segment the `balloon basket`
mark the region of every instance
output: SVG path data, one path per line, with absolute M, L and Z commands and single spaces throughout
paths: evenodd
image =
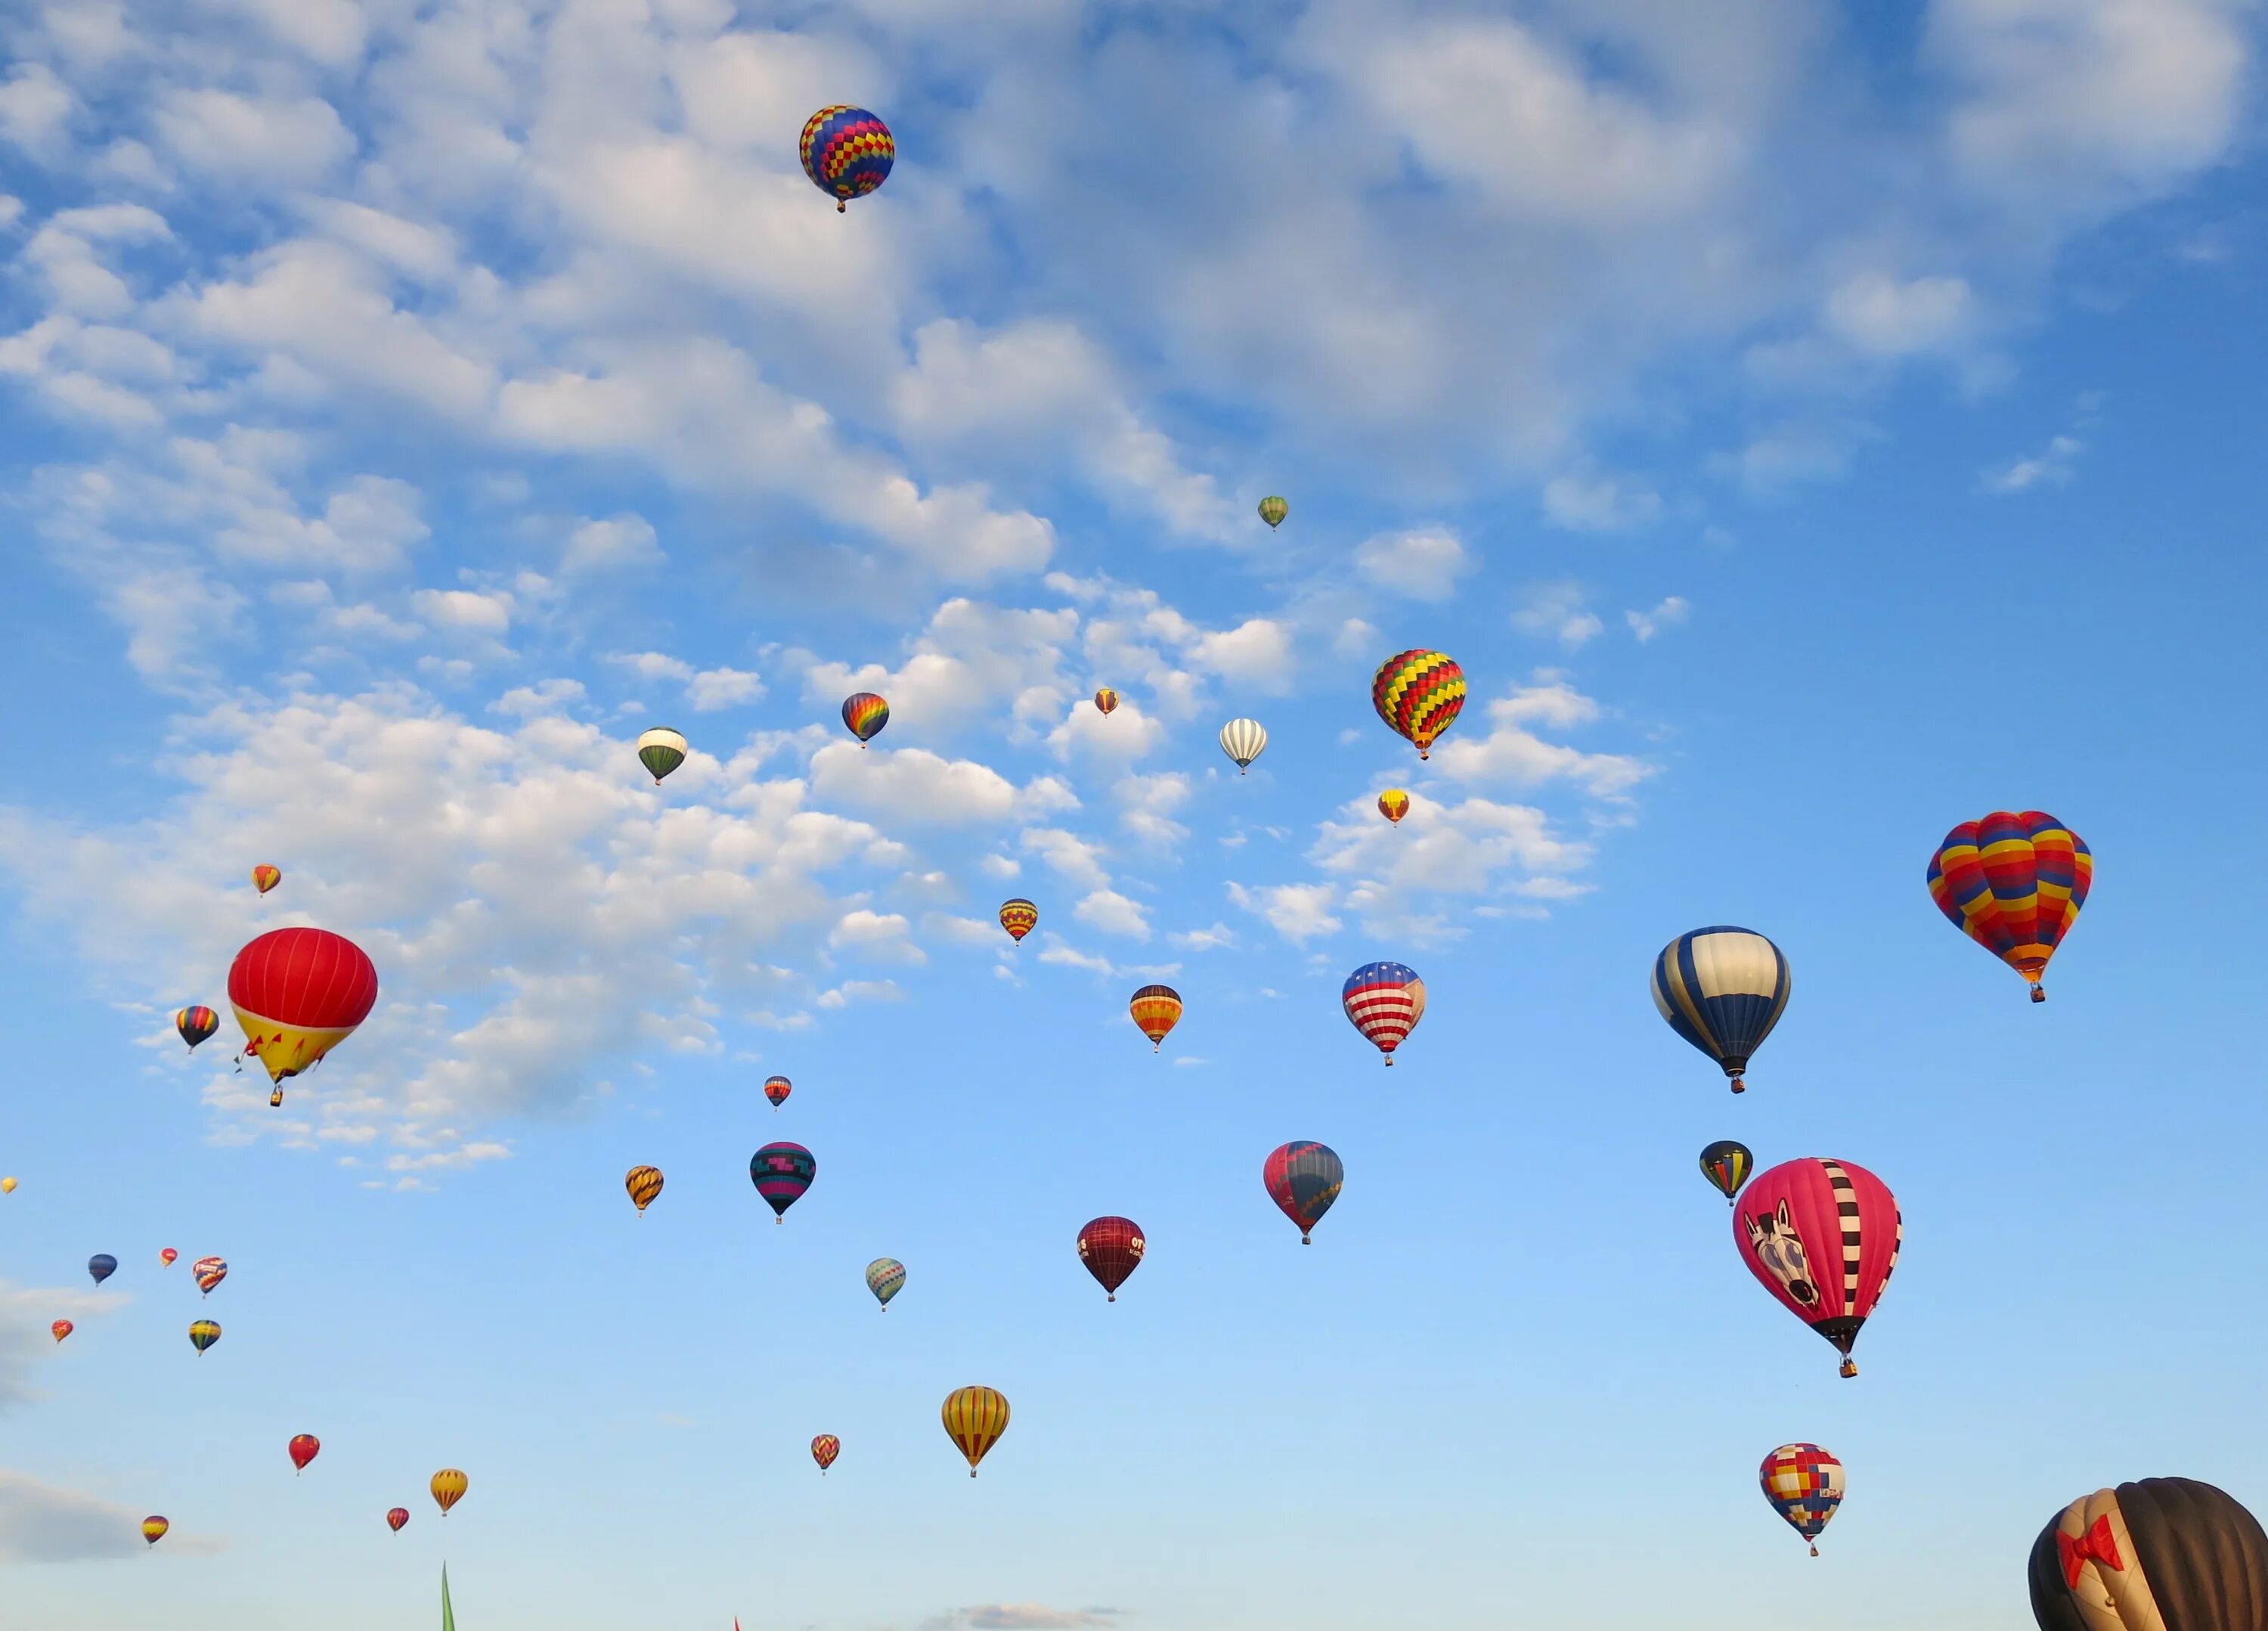
M 2035 985 L 2030 990 L 2030 1000 L 2034 1003 L 2041 1003 L 2046 1001 L 2046 995 L 2043 986 Z

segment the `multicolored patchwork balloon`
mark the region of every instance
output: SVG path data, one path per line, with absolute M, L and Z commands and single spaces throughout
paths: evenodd
M 1343 1007 L 1356 1029 L 1383 1053 L 1386 1066 L 1393 1066 L 1395 1052 L 1424 1015 L 1426 993 L 1423 980 L 1406 965 L 1392 962 L 1373 962 L 1356 970 L 1343 985 Z
M 1146 1253 L 1146 1241 L 1139 1225 L 1123 1216 L 1108 1215 L 1092 1220 L 1078 1233 L 1077 1248 L 1081 1262 L 1107 1292 L 1107 1301 L 1116 1303 L 1116 1292 L 1142 1262 Z
M 1678 1035 L 1719 1063 L 1735 1094 L 1746 1091 L 1743 1075 L 1751 1057 L 1772 1030 L 1786 1009 L 1792 985 L 1786 959 L 1770 940 L 1750 930 L 1716 925 L 1682 934 L 1659 954 L 1651 976 L 1651 993 L 1660 1014 Z
M 842 705 L 841 713 L 845 727 L 859 742 L 862 748 L 884 728 L 888 721 L 890 711 L 887 700 L 876 693 L 860 692 L 847 697 Z
M 218 1028 L 219 1021 L 217 1013 L 207 1006 L 190 1006 L 178 1011 L 174 1016 L 177 1031 L 191 1052 L 213 1036 Z
M 144 1518 L 140 1526 L 140 1531 L 146 1543 L 153 1546 L 170 1529 L 169 1521 L 162 1516 L 153 1515 Z
M 1167 985 L 1153 984 L 1138 989 L 1130 1000 L 1130 1015 L 1139 1030 L 1153 1043 L 1153 1052 L 1161 1052 L 1162 1040 L 1175 1027 L 1183 1011 L 1183 1002 L 1178 993 Z
M 162 1266 L 170 1268 L 178 1258 L 179 1253 L 175 1249 L 168 1247 L 160 1250 L 159 1258 Z
M 838 212 L 846 211 L 848 201 L 873 192 L 883 183 L 893 167 L 895 151 L 894 137 L 882 119 L 869 111 L 847 105 L 831 105 L 814 113 L 802 129 L 799 146 L 802 167 L 815 187 L 836 199 Z
M 1344 1167 L 1338 1156 L 1328 1147 L 1312 1140 L 1293 1140 L 1271 1152 L 1263 1167 L 1263 1183 L 1271 1199 L 1301 1231 L 1301 1244 L 1311 1244 L 1311 1230 L 1335 1203 L 1344 1185 Z
M 1015 897 L 1003 903 L 998 911 L 998 919 L 1004 929 L 1014 941 L 1020 942 L 1036 925 L 1039 916 L 1035 904 L 1028 899 Z
M 2080 913 L 2091 888 L 2094 868 L 2091 851 L 2078 835 L 2044 811 L 1997 811 L 1954 827 L 1932 858 L 1926 878 L 1933 898 L 1948 920 L 2020 973 L 2029 984 L 2033 1002 L 2045 1000 L 2042 974 Z
M 1815 1443 L 1788 1443 L 1770 1451 L 1759 1467 L 1759 1478 L 1764 1494 L 1774 1509 L 1809 1543 L 1811 1556 L 1818 1556 L 1816 1540 L 1836 1512 L 1845 1495 L 1845 1472 L 1840 1461 Z
M 1730 1202 L 1746 1180 L 1753 1164 L 1753 1155 L 1745 1146 L 1732 1140 L 1718 1140 L 1705 1147 L 1700 1154 L 1699 1165 L 1704 1175 Z
M 886 1313 L 889 1303 L 903 1288 L 907 1276 L 905 1266 L 896 1259 L 886 1257 L 876 1258 L 868 1265 L 865 1273 L 865 1283 Z
M 1008 1401 L 998 1391 L 984 1386 L 968 1386 L 954 1391 L 945 1400 L 940 1415 L 946 1431 L 968 1460 L 972 1479 L 976 1477 L 977 1465 L 1005 1432 L 1010 1415 Z
M 759 1193 L 776 1213 L 776 1222 L 784 1222 L 784 1213 L 809 1189 L 815 1177 L 815 1160 L 809 1149 L 789 1141 L 764 1145 L 751 1157 L 750 1177 Z
M 1756 1177 L 1742 1192 L 1734 1212 L 1733 1234 L 1742 1260 L 1767 1292 L 1845 1355 L 1840 1373 L 1847 1378 L 1858 1373 L 1851 1354 L 1859 1330 L 1874 1309 L 1895 1269 L 1902 1245 L 1904 1221 L 1893 1194 L 1877 1177 L 1853 1162 L 1826 1158 L 1802 1158 L 1780 1164 Z
M 1374 674 L 1372 690 L 1373 705 L 1380 717 L 1393 729 L 1418 747 L 1422 760 L 1430 757 L 1430 746 L 1457 720 L 1467 692 L 1462 668 L 1444 653 L 1413 648 L 1388 658 Z

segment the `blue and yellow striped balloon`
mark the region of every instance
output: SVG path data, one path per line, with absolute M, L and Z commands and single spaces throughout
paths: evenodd
M 804 171 L 815 186 L 837 199 L 838 213 L 847 210 L 847 202 L 877 189 L 890 173 L 895 159 L 895 140 L 887 126 L 873 112 L 847 105 L 831 105 L 814 114 L 802 129 L 799 151 Z
M 1716 926 L 1683 934 L 1664 948 L 1653 966 L 1650 989 L 1659 1012 L 1678 1035 L 1719 1064 L 1736 1094 L 1746 1090 L 1742 1075 L 1753 1054 L 1772 1030 L 1786 1008 L 1791 987 L 1787 959 L 1767 937 L 1742 927 Z

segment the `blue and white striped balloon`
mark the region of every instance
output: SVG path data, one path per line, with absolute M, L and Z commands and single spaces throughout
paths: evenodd
M 1787 960 L 1766 936 L 1734 926 L 1716 926 L 1690 931 L 1674 941 L 1657 956 L 1651 980 L 1652 996 L 1660 1013 L 1680 1037 L 1719 1063 L 1735 1094 L 1746 1090 L 1742 1076 L 1752 1055 L 1771 1031 L 1786 1008 L 1791 987 Z

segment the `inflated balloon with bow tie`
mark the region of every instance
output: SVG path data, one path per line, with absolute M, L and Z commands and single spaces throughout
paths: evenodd
M 2268 1533 L 2244 1506 L 2214 1486 L 2178 1477 L 2124 1483 L 2075 1500 L 2047 1523 L 2031 1547 L 2028 1572 L 2031 1606 L 2040 1631 L 2254 1631 L 2268 1627 Z

